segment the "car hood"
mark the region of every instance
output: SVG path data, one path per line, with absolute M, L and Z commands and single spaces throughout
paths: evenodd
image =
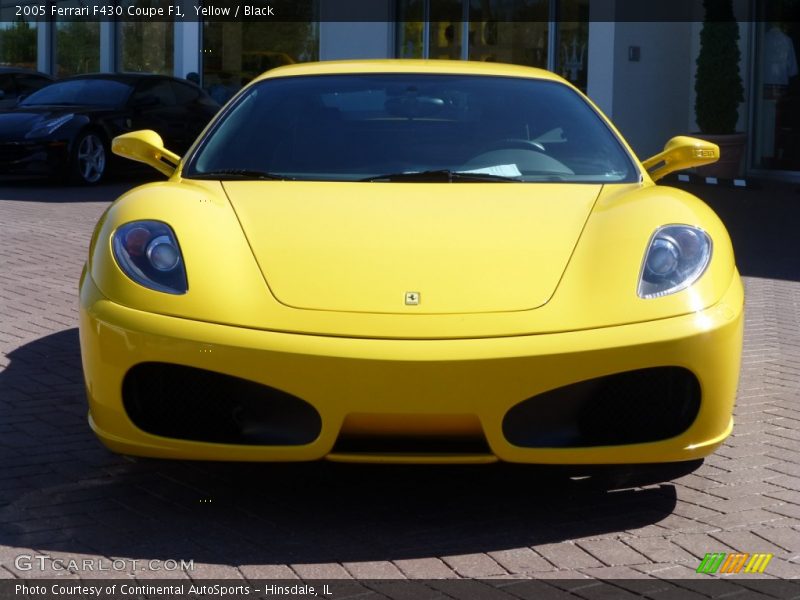
M 593 184 L 439 183 L 274 182 L 227 182 L 223 184 L 269 288 L 279 302 L 300 309 L 372 313 L 416 313 L 427 314 L 523 311 L 543 306 L 551 298 L 563 274 L 602 186 Z

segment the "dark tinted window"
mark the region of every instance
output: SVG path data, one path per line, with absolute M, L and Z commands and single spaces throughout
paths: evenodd
M 580 94 L 558 82 L 519 78 L 460 75 L 371 74 L 278 78 L 260 82 L 244 93 L 216 126 L 188 164 L 187 176 L 237 168 L 261 171 L 302 179 L 329 180 L 357 180 L 389 173 L 407 173 L 431 170 L 472 171 L 515 177 L 527 181 L 635 182 L 639 176 L 621 143 Z
M 75 79 L 73 80 L 57 81 L 33 93 L 22 102 L 21 106 L 44 105 L 79 105 L 116 107 L 121 105 L 125 102 L 131 91 L 131 87 L 127 84 L 116 80 L 94 79 Z
M 16 90 L 12 76 L 9 74 L 5 74 L 0 76 L 0 89 L 6 97 L 16 95 Z
M 29 94 L 40 89 L 52 81 L 42 76 L 23 74 L 16 74 L 15 78 L 20 94 Z
M 139 84 L 133 97 L 133 103 L 146 102 L 151 102 L 155 99 L 154 104 L 158 106 L 175 106 L 176 100 L 172 85 L 168 80 L 162 79 L 155 79 L 153 80 L 147 80 Z
M 200 90 L 198 87 L 191 85 L 172 81 L 170 84 L 172 88 L 175 99 L 178 104 L 185 104 L 196 101 L 200 94 Z

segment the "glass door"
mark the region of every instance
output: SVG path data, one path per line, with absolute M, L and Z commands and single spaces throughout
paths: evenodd
M 757 169 L 788 171 L 800 171 L 800 78 L 798 74 L 798 51 L 800 47 L 800 5 L 776 2 L 759 4 L 762 15 L 756 26 L 755 63 L 755 92 L 754 133 L 752 141 L 752 166 Z
M 401 58 L 458 59 L 516 64 L 549 69 L 564 77 L 582 90 L 586 90 L 588 66 L 589 0 L 397 0 L 397 56 Z

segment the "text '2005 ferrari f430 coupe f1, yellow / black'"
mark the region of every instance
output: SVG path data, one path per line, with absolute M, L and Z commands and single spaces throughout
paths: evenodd
M 183 158 L 167 150 L 155 131 L 130 132 L 113 140 L 113 152 L 155 166 L 169 178 L 128 191 L 109 207 L 96 226 L 80 287 L 80 338 L 92 429 L 110 449 L 126 454 L 185 459 L 262 461 L 485 462 L 592 465 L 692 462 L 713 452 L 731 432 L 742 344 L 743 290 L 727 232 L 715 213 L 693 195 L 653 183 L 669 172 L 712 162 L 720 156 L 717 146 L 693 138 L 674 137 L 659 154 L 641 163 L 607 118 L 580 92 L 550 72 L 511 65 L 426 61 L 349 61 L 285 66 L 262 75 L 231 99 Z

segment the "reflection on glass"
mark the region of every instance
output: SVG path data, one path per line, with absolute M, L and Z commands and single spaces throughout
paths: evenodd
M 558 8 L 559 16 L 557 35 L 558 45 L 558 50 L 556 54 L 556 72 L 581 90 L 585 92 L 587 88 L 588 57 L 589 15 L 589 0 L 559 0 Z
M 398 5 L 397 34 L 397 58 L 423 58 L 423 37 L 425 13 L 425 0 L 401 0 Z
M 261 174 L 311 180 L 335 181 L 383 180 L 400 181 L 504 180 L 597 183 L 629 182 L 638 180 L 638 173 L 619 141 L 575 91 L 554 82 L 531 79 L 400 73 L 277 78 L 255 84 L 237 99 L 184 170 L 184 175 L 219 177 L 222 170 L 235 179 Z
M 775 2 L 769 5 L 763 4 L 759 5 L 761 21 L 757 25 L 756 48 L 756 91 L 755 95 L 756 113 L 753 160 L 753 166 L 757 168 L 800 171 L 800 78 L 798 74 L 798 52 L 800 48 L 800 6 Z
M 402 58 L 420 58 L 424 56 L 425 33 L 427 27 L 428 47 L 428 59 L 460 59 L 465 57 L 463 49 L 464 19 L 468 15 L 468 49 L 467 56 L 469 60 L 511 63 L 544 68 L 548 65 L 549 0 L 398 0 L 397 55 Z
M 460 59 L 462 51 L 463 7 L 461 0 L 430 0 L 430 16 L 429 59 Z
M 100 21 L 93 21 L 77 19 L 72 21 L 57 21 L 55 25 L 56 30 L 55 43 L 55 76 L 60 77 L 76 74 L 95 72 L 99 72 L 100 44 Z M 75 0 L 57 1 L 59 7 L 80 7 L 86 4 Z
M 172 22 L 162 22 L 146 20 L 137 21 L 122 21 L 118 23 L 121 47 L 120 62 L 119 67 L 124 71 L 155 73 L 169 75 L 173 74 L 173 67 L 174 27 Z M 168 0 L 136 0 L 130 4 L 137 6 L 156 7 L 163 7 L 166 15 Z
M 37 39 L 36 22 L 27 22 L 22 20 L 11 22 L 0 22 L 0 63 L 5 66 L 11 66 L 32 69 L 36 69 L 37 63 Z
M 548 28 L 549 4 L 548 0 L 523 0 L 510 3 L 502 0 L 471 0 L 470 9 L 469 60 L 510 63 L 545 68 L 547 64 Z
M 203 84 L 212 97 L 223 104 L 239 89 L 253 78 L 270 69 L 288 64 L 318 60 L 319 36 L 317 24 L 313 22 L 282 22 L 238 21 L 234 22 L 203 22 Z

